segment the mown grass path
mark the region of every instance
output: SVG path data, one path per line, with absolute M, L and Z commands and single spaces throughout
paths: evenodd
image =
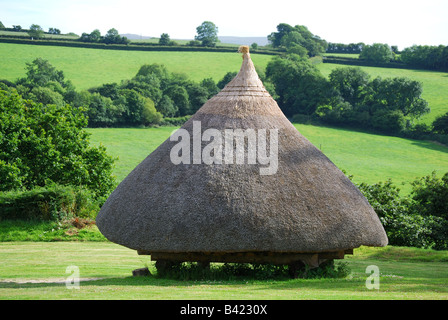
M 141 257 L 134 251 L 109 242 L 2 242 L 0 246 L 0 260 L 2 264 L 0 271 L 0 299 L 170 299 L 182 300 L 187 299 L 244 299 L 293 299 L 442 299 L 448 299 L 448 282 L 447 253 L 443 252 L 436 255 L 435 251 L 392 247 L 380 248 L 363 248 L 355 250 L 354 256 L 346 256 L 345 260 L 351 270 L 351 274 L 345 279 L 281 279 L 261 280 L 247 279 L 223 281 L 194 280 L 182 281 L 158 278 L 155 274 L 155 269 L 148 257 Z M 70 265 L 78 267 L 81 280 L 87 278 L 101 278 L 89 281 L 80 281 L 80 289 L 67 289 L 65 281 L 73 274 L 65 272 Z M 379 268 L 379 289 L 369 289 L 365 286 L 371 273 L 366 273 L 366 267 L 373 264 Z M 153 275 L 148 277 L 132 277 L 132 269 L 148 266 Z

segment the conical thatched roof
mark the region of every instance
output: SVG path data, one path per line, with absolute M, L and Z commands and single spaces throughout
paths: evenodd
M 335 251 L 356 248 L 362 245 L 371 246 L 385 246 L 387 242 L 386 234 L 376 214 L 362 194 L 342 172 L 320 151 L 301 135 L 284 115 L 259 79 L 247 50 L 243 55 L 243 62 L 240 72 L 223 90 L 203 105 L 190 120 L 182 126 L 191 136 L 192 155 L 188 158 L 190 164 L 174 164 L 169 155 L 181 139 L 166 140 L 128 175 L 110 196 L 102 208 L 97 218 L 98 228 L 109 240 L 133 249 L 150 253 L 165 252 L 171 253 L 192 252 L 216 253 L 255 252 L 310 253 Z M 211 128 L 224 136 L 228 129 L 278 130 L 278 166 L 270 173 L 260 171 L 270 165 L 258 163 L 252 164 L 247 161 L 241 164 L 231 163 L 213 164 L 195 163 L 193 140 L 198 123 L 202 132 Z M 275 140 L 274 134 L 268 134 L 267 143 L 269 148 L 269 137 Z M 203 141 L 201 150 L 211 142 Z M 275 151 L 275 146 L 271 145 L 269 149 Z

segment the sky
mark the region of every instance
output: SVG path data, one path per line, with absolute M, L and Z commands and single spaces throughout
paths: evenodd
M 7 28 L 17 24 L 27 29 L 31 24 L 38 24 L 46 31 L 51 27 L 60 29 L 64 33 L 74 32 L 79 35 L 99 29 L 103 35 L 111 28 L 117 29 L 121 34 L 130 33 L 146 36 L 158 37 L 163 33 L 168 33 L 172 39 L 193 39 L 196 34 L 196 27 L 205 21 L 212 21 L 218 28 L 218 36 L 264 37 L 275 31 L 278 23 L 287 23 L 291 25 L 305 25 L 314 34 L 329 42 L 350 43 L 363 42 L 367 44 L 384 43 L 398 46 L 400 50 L 413 45 L 448 45 L 448 0 L 374 0 L 317 0 L 313 1 L 291 0 L 260 0 L 256 1 L 232 0 L 217 1 L 213 0 L 74 0 L 0 0 L 0 20 Z

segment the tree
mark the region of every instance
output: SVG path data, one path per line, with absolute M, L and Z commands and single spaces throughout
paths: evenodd
M 148 98 L 144 98 L 144 101 L 142 113 L 142 124 L 147 126 L 148 125 L 159 124 L 164 116 L 161 113 L 156 110 L 154 102 L 150 99 Z
M 437 178 L 436 172 L 432 172 L 432 174 L 417 180 L 412 183 L 413 190 L 412 191 L 412 197 L 416 202 L 417 210 L 420 214 L 430 216 L 428 215 L 438 216 L 448 221 L 448 172 L 441 178 Z
M 389 45 L 386 44 L 376 43 L 372 45 L 365 45 L 359 57 L 361 59 L 375 63 L 386 63 L 393 59 L 393 54 L 392 50 Z
M 293 27 L 285 23 L 282 23 L 277 26 L 277 32 L 271 33 L 268 37 L 268 39 L 271 43 L 273 47 L 281 47 L 289 49 L 290 48 L 299 46 L 305 48 L 309 56 L 315 56 L 321 54 L 325 52 L 327 47 L 327 43 L 319 37 L 311 33 L 306 26 L 298 25 Z M 303 51 L 302 52 L 298 55 L 302 55 Z M 297 53 L 296 51 L 291 53 Z
M 218 41 L 218 27 L 212 22 L 208 21 L 204 21 L 201 25 L 196 28 L 197 34 L 194 39 L 202 42 L 202 46 L 210 47 L 214 47 Z
M 48 34 L 49 32 L 49 34 L 53 34 L 57 35 L 61 34 L 61 31 L 59 29 L 55 28 L 49 28 Z
M 159 44 L 162 45 L 170 45 L 171 39 L 170 41 L 170 36 L 166 33 L 162 33 L 159 40 Z
M 311 115 L 317 110 L 318 106 L 326 103 L 330 89 L 329 83 L 316 67 L 307 59 L 294 54 L 290 54 L 284 57 L 274 57 L 268 64 L 266 68 L 266 78 L 275 85 L 275 90 L 278 96 L 277 102 L 286 116 L 291 117 L 296 114 L 304 114 Z
M 92 147 L 88 138 L 89 134 L 84 129 L 87 123 L 83 110 L 66 105 L 61 106 L 51 105 L 44 105 L 27 100 L 23 100 L 17 93 L 10 93 L 0 90 L 0 134 L 1 138 L 0 143 L 0 171 L 1 191 L 24 189 L 28 190 L 38 186 L 45 186 L 52 183 L 67 185 L 84 186 L 93 192 L 98 198 L 107 196 L 116 185 L 112 174 L 114 159 L 107 154 L 104 146 Z
M 430 112 L 427 101 L 421 98 L 423 91 L 422 85 L 420 82 L 403 77 L 391 78 L 383 79 L 379 77 L 370 82 L 370 95 L 366 96 L 364 104 L 372 106 L 375 110 L 380 108 L 390 110 L 398 110 L 402 112 L 404 116 L 408 116 L 412 118 L 418 118 Z
M 43 37 L 44 33 L 44 32 L 40 25 L 34 24 L 33 23 L 30 27 L 28 32 L 29 36 L 35 39 L 39 39 Z
M 109 30 L 108 30 L 104 38 L 104 43 L 109 44 L 113 44 L 120 43 L 121 38 L 117 29 L 113 28 Z
M 379 110 L 374 113 L 371 120 L 372 126 L 375 129 L 388 133 L 394 133 L 399 132 L 405 128 L 406 124 L 406 120 L 402 113 L 398 110 L 386 110 L 382 109 L 384 110 Z
M 5 29 L 5 28 L 4 24 L 0 21 L 0 30 Z
M 49 61 L 41 58 L 37 58 L 30 63 L 26 63 L 26 71 L 27 78 L 20 80 L 31 87 L 37 86 L 42 87 L 46 86 L 49 82 L 54 81 L 60 83 L 62 87 L 66 87 L 70 84 L 65 81 L 63 71 L 56 70 L 56 68 L 51 65 Z
M 433 123 L 433 131 L 440 134 L 448 134 L 448 111 L 447 113 L 436 118 Z
M 365 91 L 369 83 L 370 78 L 369 74 L 358 67 L 340 67 L 335 69 L 330 73 L 329 77 L 331 85 L 337 90 L 339 94 L 344 100 L 352 105 L 358 104 L 362 102 Z
M 208 94 L 208 99 L 212 98 L 215 95 L 220 91 L 219 87 L 217 85 L 213 79 L 214 78 L 206 78 L 201 81 L 200 85 L 207 90 Z
M 188 93 L 186 89 L 180 85 L 174 84 L 167 88 L 167 90 L 163 93 L 166 94 L 173 102 L 175 107 L 177 107 L 178 111 L 178 112 L 177 116 L 182 116 L 189 115 L 191 111 L 190 109 L 190 105 Z
M 217 83 L 217 87 L 220 89 L 223 89 L 237 74 L 237 72 L 227 72 L 221 80 Z
M 49 104 L 53 104 L 59 106 L 65 105 L 64 104 L 63 97 L 60 93 L 56 92 L 51 89 L 47 87 L 34 87 L 31 91 L 27 98 L 29 98 L 34 101 L 37 102 L 41 103 L 45 105 Z
M 161 99 L 158 103 L 156 107 L 157 111 L 161 113 L 163 116 L 168 117 L 173 117 L 177 114 L 178 110 L 178 109 L 174 104 L 172 100 L 167 95 L 163 95 Z

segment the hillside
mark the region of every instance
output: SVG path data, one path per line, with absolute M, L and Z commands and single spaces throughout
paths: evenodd
M 371 183 L 383 182 L 390 178 L 397 185 L 406 193 L 411 189 L 409 183 L 422 176 L 430 175 L 432 171 L 436 170 L 439 176 L 448 171 L 448 148 L 426 141 L 418 141 L 394 137 L 384 136 L 343 129 L 296 124 L 296 128 L 309 140 L 327 156 L 341 169 L 354 176 L 354 181 Z M 141 129 L 135 128 L 87 129 L 92 134 L 91 140 L 94 145 L 101 143 L 105 145 L 112 156 L 119 158 L 115 171 L 118 181 L 124 179 L 130 172 L 137 165 L 148 155 L 170 136 L 175 127 L 162 127 L 158 128 Z
M 134 77 L 137 72 L 142 65 L 156 63 L 165 65 L 170 72 L 185 73 L 191 79 L 197 81 L 210 77 L 218 82 L 228 71 L 238 71 L 241 65 L 241 56 L 235 49 L 235 53 L 211 52 L 139 51 L 105 50 L 81 48 L 0 43 L 0 79 L 14 81 L 18 78 L 25 76 L 25 65 L 39 56 L 47 60 L 59 70 L 63 71 L 66 78 L 72 81 L 78 90 L 82 90 L 108 83 L 117 82 Z M 259 54 L 251 54 L 254 64 L 264 69 L 272 56 Z
M 26 64 L 39 57 L 49 60 L 58 70 L 63 70 L 67 79 L 71 80 L 78 90 L 87 89 L 91 87 L 132 78 L 143 64 L 157 63 L 166 65 L 169 71 L 183 73 L 195 81 L 200 81 L 205 78 L 210 77 L 218 82 L 228 71 L 238 71 L 241 63 L 241 56 L 236 53 L 208 52 L 166 52 L 152 51 L 148 52 L 94 49 L 32 45 L 0 43 L 0 78 L 12 81 L 24 76 Z M 428 101 L 431 113 L 423 117 L 421 121 L 430 124 L 437 116 L 448 112 L 448 73 L 432 71 L 370 67 L 360 67 L 370 74 L 372 78 L 379 76 L 384 78 L 389 77 L 408 77 L 423 83 L 423 98 Z M 252 54 L 252 59 L 257 67 L 264 69 L 272 57 L 268 55 Z M 328 76 L 334 68 L 347 66 L 336 64 L 325 63 L 317 65 L 323 75 Z

